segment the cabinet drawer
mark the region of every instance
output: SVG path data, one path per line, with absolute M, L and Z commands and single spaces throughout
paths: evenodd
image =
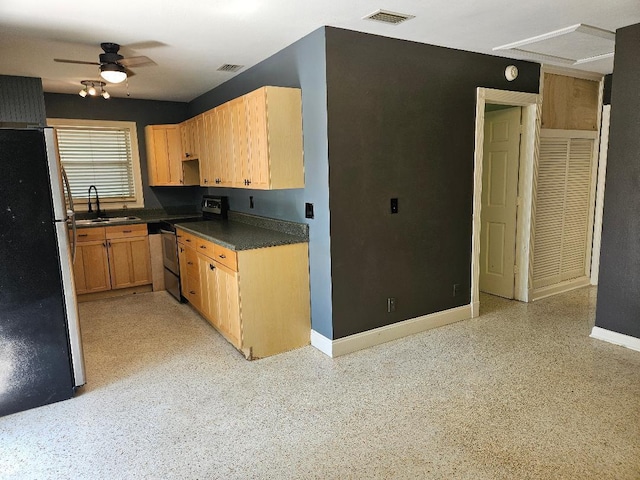
M 233 271 L 237 271 L 237 255 L 235 251 L 219 245 L 214 243 L 214 259 L 218 262 L 233 270 Z
M 196 243 L 197 251 L 202 254 L 214 260 L 215 252 L 215 247 L 213 243 L 209 241 L 200 238 L 196 238 Z
M 94 241 L 101 240 L 105 240 L 105 227 L 97 227 L 93 228 L 77 228 L 77 239 L 78 243 Z
M 132 237 L 147 236 L 147 224 L 134 224 L 132 225 L 117 225 L 105 227 L 106 235 L 107 239 L 111 239 Z
M 185 256 L 187 273 L 189 277 L 193 276 L 198 277 L 199 275 L 197 254 L 194 250 L 190 248 L 186 248 Z
M 178 243 L 181 243 L 195 248 L 197 243 L 197 237 L 180 229 L 176 229 L 176 234 Z

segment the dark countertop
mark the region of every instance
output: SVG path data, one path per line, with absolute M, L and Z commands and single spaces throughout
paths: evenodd
M 235 221 L 225 220 L 209 220 L 205 221 L 184 223 L 184 224 L 177 223 L 176 227 L 195 235 L 223 246 L 237 251 L 308 242 L 308 238 L 304 236 L 291 234 Z
M 212 220 L 192 221 L 188 223 L 175 222 L 176 226 L 190 233 L 223 246 L 237 251 L 308 242 L 308 225 L 287 221 L 229 211 L 229 220 Z M 128 210 L 108 211 L 108 218 L 134 216 L 140 220 L 124 220 L 106 223 L 97 222 L 84 225 L 78 225 L 78 228 L 93 228 L 117 225 L 125 225 L 147 223 L 156 223 L 166 220 L 192 219 L 201 216 L 201 212 L 187 211 L 180 213 L 169 213 L 162 210 L 153 209 L 130 209 Z M 77 219 L 90 218 L 87 213 L 79 213 Z

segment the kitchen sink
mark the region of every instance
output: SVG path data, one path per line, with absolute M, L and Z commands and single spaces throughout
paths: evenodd
M 141 221 L 140 217 L 132 216 L 123 216 L 121 217 L 99 217 L 94 219 L 90 219 L 76 220 L 76 226 L 102 225 L 106 225 L 114 223 L 118 223 L 136 221 Z

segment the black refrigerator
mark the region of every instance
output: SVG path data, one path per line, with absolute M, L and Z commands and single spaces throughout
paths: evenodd
M 64 173 L 60 166 L 53 129 L 0 129 L 0 416 L 71 398 L 78 387 L 85 383 L 84 367 L 73 273 L 74 227 L 73 204 L 63 183 Z

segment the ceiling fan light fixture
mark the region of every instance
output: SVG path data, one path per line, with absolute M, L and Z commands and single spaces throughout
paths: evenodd
M 104 90 L 103 90 L 101 94 L 104 99 L 109 99 L 110 97 L 110 95 L 108 91 Z
M 96 91 L 95 87 L 92 85 L 88 88 L 87 92 L 89 95 L 94 96 L 95 96 L 97 92 Z
M 125 69 L 122 65 L 115 63 L 107 63 L 100 66 L 101 76 L 104 80 L 110 83 L 121 83 L 127 78 L 127 74 Z
M 87 89 L 86 87 L 84 88 L 80 91 L 79 90 L 79 95 L 84 98 L 85 97 L 87 96 L 88 92 L 87 93 Z

